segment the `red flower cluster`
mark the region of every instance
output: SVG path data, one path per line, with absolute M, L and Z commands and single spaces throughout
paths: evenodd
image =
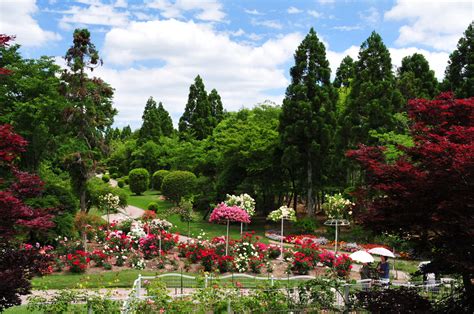
M 95 266 L 100 267 L 102 266 L 108 261 L 110 257 L 102 251 L 100 250 L 94 250 L 90 255 L 90 259 L 94 261 L 95 265 Z
M 86 268 L 87 268 L 90 261 L 90 257 L 89 257 L 87 252 L 81 250 L 77 250 L 75 253 L 71 253 L 66 255 L 66 261 L 65 261 L 69 268 L 69 271 L 76 273 L 81 273 L 85 272 Z

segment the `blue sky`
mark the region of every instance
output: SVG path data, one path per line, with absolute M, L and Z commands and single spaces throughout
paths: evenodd
M 425 54 L 438 78 L 442 79 L 449 54 L 474 16 L 474 2 L 467 0 L 440 1 L 412 0 L 407 1 L 345 0 L 269 1 L 171 0 L 0 0 L 0 33 L 15 34 L 24 57 L 54 56 L 61 65 L 61 57 L 71 44 L 73 29 L 86 26 L 92 33 L 93 41 L 100 50 L 105 66 L 93 72 L 115 87 L 114 102 L 119 111 L 116 121 L 117 126 L 131 125 L 139 128 L 143 108 L 149 95 L 162 101 L 176 124 L 184 108 L 190 84 L 198 73 L 202 76 L 209 92 L 213 87 L 219 91 L 227 110 L 237 110 L 242 107 L 250 107 L 268 100 L 280 104 L 290 79 L 288 73 L 293 61 L 293 53 L 311 26 L 326 45 L 328 59 L 334 72 L 343 57 L 348 54 L 357 59 L 359 46 L 374 30 L 381 34 L 390 51 L 395 70 L 403 57 L 418 52 Z

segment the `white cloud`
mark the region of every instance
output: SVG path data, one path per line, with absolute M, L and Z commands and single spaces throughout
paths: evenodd
M 127 1 L 128 0 L 116 0 L 115 4 L 113 5 L 116 7 L 122 8 L 126 8 L 128 6 Z
M 283 28 L 282 24 L 279 21 L 275 20 L 260 20 L 252 19 L 251 22 L 252 25 L 257 26 L 262 26 L 274 29 L 278 29 L 279 30 Z
M 44 30 L 32 16 L 39 11 L 34 0 L 24 0 L 20 1 L 10 0 L 0 1 L 0 33 L 17 36 L 15 42 L 27 47 L 35 47 L 43 45 L 51 41 L 61 40 L 61 36 L 54 32 Z
M 187 99 L 189 86 L 197 74 L 202 75 L 208 91 L 215 87 L 219 92 L 227 110 L 236 110 L 243 106 L 251 106 L 266 99 L 281 102 L 285 89 L 289 82 L 286 76 L 285 64 L 289 61 L 302 38 L 300 34 L 294 33 L 266 41 L 260 45 L 254 46 L 232 40 L 228 33 L 218 32 L 210 25 L 171 19 L 167 20 L 143 22 L 133 22 L 125 27 L 114 28 L 105 35 L 104 56 L 105 67 L 97 69 L 94 74 L 102 77 L 116 89 L 115 105 L 120 111 L 117 121 L 128 122 L 132 121 L 134 125 L 139 125 L 144 105 L 148 96 L 154 96 L 157 100 L 161 100 L 172 115 L 175 123 L 182 113 Z M 142 67 L 138 66 L 126 67 L 133 62 L 140 64 L 140 60 L 149 63 L 158 62 L 163 65 Z M 118 69 L 111 69 L 115 64 L 123 65 Z M 281 90 L 275 96 L 275 90 Z
M 374 7 L 370 7 L 370 8 L 362 12 L 359 12 L 359 16 L 361 19 L 363 21 L 369 26 L 373 27 L 377 25 L 380 21 L 380 14 L 376 8 Z
M 308 10 L 308 14 L 316 18 L 318 18 L 322 17 L 322 14 L 319 12 L 315 10 Z
M 303 12 L 303 11 L 293 6 L 292 6 L 288 8 L 287 11 L 288 14 L 298 14 Z
M 333 29 L 343 31 L 349 31 L 360 30 L 363 28 L 359 25 L 355 25 L 351 26 L 347 25 L 343 25 L 341 26 L 334 26 Z
M 421 44 L 442 51 L 451 51 L 455 49 L 457 42 L 462 35 L 464 31 L 472 21 L 474 16 L 474 2 L 465 0 L 449 1 L 403 1 L 399 0 L 391 9 L 384 14 L 385 20 L 403 21 L 407 20 L 407 24 L 399 28 L 399 36 L 395 43 L 401 46 L 406 46 L 412 44 Z
M 77 25 L 94 25 L 117 26 L 122 26 L 128 23 L 128 12 L 120 12 L 115 9 L 113 5 L 104 4 L 100 2 L 93 2 L 88 7 L 72 6 L 67 11 L 62 11 L 63 15 L 59 23 L 59 25 L 62 29 L 69 30 L 73 28 Z
M 335 0 L 318 0 L 318 4 L 319 3 L 323 5 L 336 3 L 335 2 Z
M 249 10 L 250 9 L 245 9 L 244 12 L 251 15 L 262 15 L 264 14 L 255 9 Z
M 146 3 L 148 7 L 160 10 L 161 15 L 166 18 L 182 18 L 183 12 L 194 11 L 199 11 L 194 17 L 200 20 L 218 22 L 223 20 L 226 15 L 222 10 L 223 8 L 222 4 L 217 0 L 208 0 L 204 1 L 194 0 L 177 0 L 173 2 L 169 0 L 153 0 Z

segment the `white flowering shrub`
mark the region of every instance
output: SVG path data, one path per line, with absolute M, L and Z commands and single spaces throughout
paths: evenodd
M 237 206 L 246 211 L 249 216 L 254 216 L 255 214 L 255 201 L 251 196 L 247 194 L 235 195 L 231 195 L 227 194 L 227 199 L 223 202 L 228 206 L 232 207 L 233 206 Z
M 282 219 L 293 221 L 296 221 L 296 214 L 293 208 L 290 208 L 286 206 L 282 206 L 279 208 L 271 212 L 270 213 L 267 218 L 270 220 L 274 221 L 278 221 Z
M 99 199 L 100 205 L 106 208 L 107 210 L 107 208 L 112 211 L 116 211 L 120 206 L 120 200 L 119 196 L 115 195 L 111 193 L 107 193 L 107 194 L 100 196 Z
M 329 219 L 349 219 L 352 214 L 351 209 L 355 204 L 344 198 L 341 193 L 333 195 L 326 195 L 326 200 L 322 207 Z

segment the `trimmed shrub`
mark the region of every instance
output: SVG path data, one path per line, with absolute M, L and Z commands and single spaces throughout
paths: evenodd
M 137 168 L 130 171 L 128 176 L 129 178 L 129 186 L 131 191 L 136 194 L 139 195 L 146 191 L 149 183 L 149 172 L 144 168 Z
M 156 212 L 158 211 L 158 204 L 155 202 L 150 202 L 147 207 L 148 210 Z
M 130 184 L 129 183 L 129 177 L 128 176 L 124 176 L 123 179 L 126 185 Z
M 303 234 L 314 234 L 316 230 L 318 227 L 318 225 L 314 219 L 308 218 L 303 218 L 293 223 L 294 226 L 298 233 Z
M 154 173 L 153 172 L 152 181 L 152 185 L 153 189 L 157 190 L 161 190 L 162 183 L 164 178 L 171 172 L 167 170 L 159 170 Z
M 122 208 L 127 205 L 127 200 L 128 196 L 126 192 L 120 188 L 114 187 L 108 184 L 101 181 L 101 179 L 95 177 L 88 180 L 86 187 L 86 196 L 88 200 L 87 207 L 90 208 L 94 206 L 100 207 L 101 203 L 100 202 L 100 197 L 109 193 L 119 196 L 120 201 L 119 204 Z
M 124 180 L 120 179 L 119 181 L 118 179 L 117 185 L 119 188 L 123 188 L 125 185 L 125 184 Z
M 108 174 L 104 174 L 102 177 L 102 181 L 106 183 L 108 183 L 110 180 L 110 176 Z
M 181 198 L 189 196 L 195 192 L 196 183 L 197 179 L 195 175 L 191 172 L 187 171 L 171 171 L 164 179 L 162 185 L 162 194 L 169 199 L 174 201 L 178 206 Z
M 112 173 L 111 176 L 112 179 L 117 179 L 119 177 L 118 173 Z

